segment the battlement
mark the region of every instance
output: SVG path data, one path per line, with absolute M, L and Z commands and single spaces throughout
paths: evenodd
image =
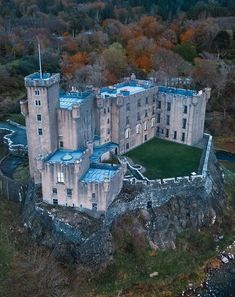
M 53 74 L 47 73 L 43 73 L 42 78 L 40 77 L 40 73 L 36 72 L 25 77 L 25 86 L 28 87 L 49 87 L 54 84 L 60 82 L 60 75 L 59 73 Z
M 129 96 L 137 93 L 142 92 L 146 90 L 154 87 L 153 83 L 151 81 L 145 80 L 140 80 L 134 79 L 132 80 L 128 80 L 114 85 L 109 87 L 105 87 L 101 88 L 100 92 L 102 98 L 112 97 L 123 96 Z
M 189 90 L 176 88 L 170 87 L 160 86 L 159 88 L 159 92 L 162 93 L 177 95 L 182 96 L 191 97 L 196 96 L 199 94 L 194 90 Z

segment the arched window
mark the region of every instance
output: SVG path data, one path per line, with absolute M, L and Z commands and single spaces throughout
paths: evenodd
M 155 127 L 155 118 L 152 118 L 151 121 L 151 126 L 152 128 Z
M 138 135 L 141 131 L 141 124 L 137 124 L 136 127 L 136 132 Z
M 130 128 L 127 128 L 125 131 L 125 137 L 127 140 L 130 136 Z
M 144 124 L 144 129 L 146 132 L 147 128 L 147 121 L 145 121 Z

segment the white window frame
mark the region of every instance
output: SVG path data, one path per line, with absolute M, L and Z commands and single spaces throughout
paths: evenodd
M 125 131 L 125 139 L 129 139 L 130 135 L 130 128 L 127 128 Z
M 37 99 L 35 101 L 35 106 L 37 107 L 41 106 L 41 100 Z
M 64 173 L 62 171 L 58 171 L 60 172 L 57 172 L 57 182 L 60 183 L 64 183 Z
M 145 121 L 144 124 L 144 131 L 148 130 L 147 129 L 147 121 Z
M 140 134 L 141 132 L 141 124 L 137 124 L 136 127 L 136 134 Z
M 154 119 L 153 117 L 151 120 L 151 126 L 152 128 L 155 127 L 156 121 L 155 117 Z

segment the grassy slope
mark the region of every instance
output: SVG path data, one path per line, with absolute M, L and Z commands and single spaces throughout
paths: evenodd
M 217 219 L 216 224 L 207 228 L 202 228 L 200 232 L 187 231 L 179 236 L 177 240 L 177 250 L 160 251 L 154 252 L 149 249 L 148 245 L 144 243 L 144 240 L 128 232 L 128 224 L 133 224 L 132 218 L 127 218 L 125 223 L 116 235 L 114 232 L 115 241 L 118 242 L 118 248 L 113 262 L 104 273 L 93 278 L 88 285 L 81 285 L 77 291 L 83 296 L 111 297 L 118 296 L 118 292 L 123 297 L 172 297 L 184 290 L 187 284 L 191 282 L 199 284 L 204 278 L 206 274 L 204 269 L 208 263 L 212 262 L 217 253 L 216 248 L 218 244 L 221 250 L 235 239 L 235 166 L 228 164 L 224 164 L 231 170 L 225 169 L 226 185 L 225 184 L 226 191 L 229 197 L 229 207 L 224 210 L 223 218 Z M 213 234 L 223 234 L 225 240 L 214 243 Z M 156 271 L 160 274 L 154 278 L 150 278 L 149 274 Z M 86 287 L 89 286 L 89 291 Z
M 197 172 L 199 164 L 202 151 L 200 149 L 163 140 L 159 139 L 153 139 L 139 147 L 130 151 L 126 155 L 132 159 L 135 163 L 143 165 L 146 169 L 145 175 L 151 179 L 164 178 L 171 177 L 184 176 L 188 175 L 192 172 Z
M 54 296 L 61 297 L 75 297 L 69 294 L 69 280 L 67 270 L 62 268 L 55 260 L 50 251 L 34 243 L 22 227 L 19 205 L 4 200 L 0 196 L 0 210 L 1 214 L 0 219 L 0 296 L 3 297 L 50 297 Z
M 129 231 L 137 219 L 129 216 L 114 233 L 114 239 L 117 247 L 113 263 L 102 273 L 96 275 L 83 272 L 77 274 L 71 269 L 72 274 L 68 274 L 68 269 L 63 268 L 54 260 L 49 251 L 34 244 L 20 226 L 21 222 L 18 205 L 0 199 L 0 209 L 1 213 L 0 220 L 0 265 L 1 269 L 0 296 L 9 297 L 22 297 L 26 296 L 37 297 L 61 296 L 72 297 L 110 297 L 114 296 L 127 297 L 165 297 L 175 296 L 190 282 L 200 282 L 205 276 L 204 267 L 216 254 L 216 244 L 213 240 L 213 234 L 224 234 L 225 240 L 219 243 L 222 248 L 235 239 L 235 170 L 234 165 L 223 163 L 226 168 L 226 190 L 229 196 L 230 207 L 224 211 L 224 218 L 212 226 L 199 232 L 186 232 L 177 239 L 177 251 L 151 251 L 144 239 L 133 234 Z M 150 279 L 149 274 L 155 271 L 159 272 L 159 276 Z

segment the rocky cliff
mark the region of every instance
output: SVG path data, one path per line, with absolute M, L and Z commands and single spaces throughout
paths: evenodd
M 71 209 L 49 206 L 37 201 L 37 196 L 33 185 L 31 183 L 24 205 L 23 209 L 25 224 L 31 233 L 34 239 L 52 249 L 54 254 L 62 261 L 73 263 L 79 263 L 97 270 L 104 266 L 112 260 L 113 254 L 116 247 L 118 238 L 114 235 L 118 229 L 124 230 L 126 222 L 128 221 L 128 230 L 133 234 L 147 240 L 152 248 L 175 248 L 176 235 L 187 229 L 196 229 L 213 224 L 221 213 L 221 209 L 226 206 L 226 198 L 223 189 L 223 181 L 222 174 L 215 156 L 212 151 L 209 160 L 208 174 L 206 179 L 202 182 L 190 184 L 174 187 L 174 186 L 161 189 L 150 189 L 148 185 L 125 185 L 119 196 L 110 208 L 105 218 L 96 219 L 84 214 Z M 157 207 L 146 204 L 150 198 L 154 201 L 154 196 L 160 196 L 162 204 Z M 140 200 L 144 202 L 141 204 L 135 203 Z

